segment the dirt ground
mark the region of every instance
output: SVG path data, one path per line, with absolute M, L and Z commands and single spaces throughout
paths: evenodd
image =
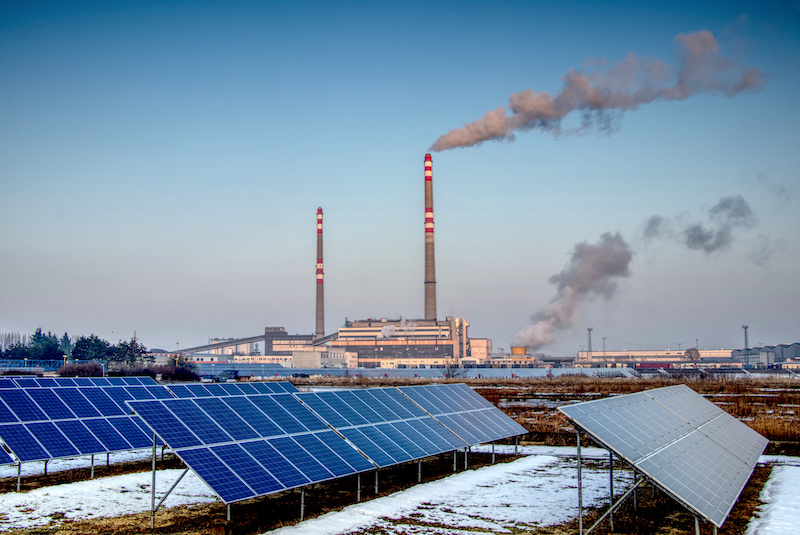
M 300 515 L 300 490 L 294 490 L 233 504 L 231 508 L 231 522 L 226 521 L 226 506 L 220 502 L 158 510 L 156 514 L 156 529 L 150 530 L 150 512 L 113 518 L 76 522 L 67 521 L 59 527 L 9 531 L 11 535 L 98 533 L 114 535 L 145 533 L 203 535 L 248 535 L 261 533 L 298 522 Z M 521 443 L 575 446 L 575 434 L 568 421 L 554 407 L 568 398 L 585 400 L 657 387 L 645 381 L 567 379 L 547 379 L 504 382 L 468 381 L 479 393 L 494 403 L 530 431 Z M 752 425 L 758 417 L 768 417 L 780 424 L 773 433 L 786 440 L 774 440 L 767 452 L 797 455 L 800 451 L 800 442 L 791 435 L 781 435 L 785 426 L 798 427 L 793 405 L 800 407 L 800 390 L 793 385 L 749 383 L 746 389 L 724 381 L 689 385 Z M 665 535 L 694 533 L 694 517 L 670 498 L 647 485 L 637 492 L 637 511 L 629 498 L 615 514 L 613 532 L 606 520 L 592 532 L 603 535 L 622 534 L 642 534 Z M 307 487 L 305 491 L 305 518 L 311 518 L 355 503 L 357 481 L 355 475 L 342 479 Z M 758 466 L 719 534 L 724 535 L 744 534 L 749 521 L 760 504 L 759 494 L 771 471 L 770 467 Z M 380 470 L 380 497 L 417 484 L 417 466 L 415 462 Z M 39 487 L 89 479 L 89 468 L 23 478 L 23 492 Z M 424 482 L 452 474 L 452 455 L 447 454 L 426 459 L 423 464 Z M 96 477 L 151 470 L 149 461 L 107 466 L 101 463 L 95 468 Z M 521 530 L 515 535 L 556 535 L 578 533 L 577 519 L 566 524 L 529 531 Z M 362 500 L 374 499 L 372 474 L 362 475 Z M 491 463 L 491 455 L 474 453 L 470 455 L 470 469 Z M 177 468 L 183 466 L 179 460 L 167 454 L 166 460 L 158 462 L 158 468 Z M 605 510 L 587 511 L 582 522 L 587 529 Z M 0 479 L 0 491 L 15 492 L 16 478 Z M 701 523 L 701 533 L 713 533 L 713 526 Z M 728 396 L 751 401 L 746 405 L 730 401 Z M 516 457 L 497 455 L 498 462 L 508 462 Z

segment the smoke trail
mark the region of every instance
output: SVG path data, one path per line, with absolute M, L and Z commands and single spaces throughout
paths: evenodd
M 531 323 L 516 336 L 515 345 L 524 346 L 533 351 L 555 342 L 555 331 L 569 327 L 576 310 L 583 301 L 592 296 L 600 296 L 609 300 L 617 290 L 616 279 L 630 276 L 629 266 L 633 253 L 620 234 L 604 233 L 596 245 L 583 242 L 575 244 L 571 259 L 561 272 L 552 276 L 549 281 L 557 286 L 557 295 L 531 317 Z
M 719 93 L 731 97 L 745 91 L 757 91 L 765 84 L 763 72 L 751 67 L 741 67 L 720 53 L 717 40 L 711 32 L 702 30 L 691 34 L 679 34 L 674 40 L 678 48 L 678 63 L 673 76 L 669 75 L 670 68 L 664 62 L 657 60 L 642 61 L 630 52 L 625 60 L 605 69 L 601 66 L 585 72 L 571 69 L 564 77 L 564 87 L 554 98 L 547 92 L 537 92 L 530 89 L 509 95 L 508 116 L 505 108 L 500 107 L 488 112 L 479 119 L 442 135 L 433 144 L 429 150 L 436 151 L 476 145 L 488 140 L 504 140 L 513 141 L 515 132 L 537 129 L 557 135 L 562 133 L 562 119 L 572 111 L 582 112 L 581 125 L 567 133 L 579 133 L 594 127 L 606 131 L 613 130 L 615 115 L 657 100 L 682 100 L 699 93 Z
M 736 229 L 756 226 L 756 219 L 749 205 L 741 195 L 728 197 L 722 197 L 715 206 L 708 210 L 708 221 L 687 223 L 682 222 L 677 218 L 672 222 L 659 215 L 652 216 L 646 223 L 643 234 L 644 238 L 649 239 L 664 237 L 675 239 L 691 250 L 701 250 L 709 254 L 728 249 L 734 240 L 734 233 Z

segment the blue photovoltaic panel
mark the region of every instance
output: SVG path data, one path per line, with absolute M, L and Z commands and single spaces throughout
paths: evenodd
M 305 450 L 310 453 L 329 471 L 335 476 L 339 477 L 353 473 L 353 468 L 349 465 L 316 436 L 312 434 L 304 434 L 293 437 L 294 441 L 298 444 Z
M 363 402 L 354 392 L 344 390 L 335 392 L 336 396 L 346 404 L 353 408 L 357 413 L 369 423 L 379 423 L 387 421 L 387 419 L 383 418 L 380 414 L 371 408 L 371 406 Z
M 323 431 L 314 434 L 318 439 L 324 443 L 350 466 L 357 472 L 360 472 L 374 469 L 375 465 L 356 450 L 340 438 L 337 434 L 332 431 Z
M 87 419 L 82 421 L 86 426 L 103 445 L 107 452 L 123 451 L 127 450 L 134 449 L 132 445 L 126 441 L 122 435 L 114 428 L 108 420 L 104 419 Z
M 56 426 L 51 422 L 37 422 L 26 424 L 26 427 L 30 432 L 44 447 L 52 458 L 76 456 L 81 453 L 76 449 Z
M 387 467 L 395 464 L 399 462 L 395 459 L 376 443 L 370 439 L 358 428 L 350 427 L 339 431 L 362 452 L 380 467 Z
M 104 383 L 98 382 L 98 384 L 114 386 L 124 386 L 128 384 L 123 377 L 108 377 Z
M 229 394 L 225 391 L 220 384 L 206 384 L 208 385 L 203 385 L 210 394 L 214 396 L 225 396 Z
M 260 395 L 247 398 L 274 422 L 282 430 L 284 434 L 289 434 L 305 432 L 307 429 L 303 425 L 281 406 L 269 395 Z
M 278 425 L 248 399 L 243 397 L 228 397 L 221 400 L 244 420 L 262 437 L 271 437 L 286 434 Z
M 61 387 L 72 386 L 76 386 L 76 383 L 74 379 L 69 377 L 58 377 L 54 379 L 56 380 L 57 386 Z
M 106 393 L 120 408 L 125 414 L 129 414 L 130 412 L 128 408 L 125 404 L 125 402 L 134 399 L 132 395 L 123 387 L 117 386 L 109 386 L 107 387 L 102 387 L 102 391 Z
M 102 413 L 96 409 L 94 405 L 88 401 L 86 397 L 81 393 L 81 389 L 77 387 L 62 387 L 53 390 L 53 393 L 63 401 L 78 418 L 89 418 L 102 416 Z M 92 389 L 86 389 L 87 392 Z
M 16 462 L 11 457 L 4 449 L 0 448 L 0 465 L 11 464 Z
M 561 411 L 595 440 L 620 456 L 664 489 L 687 508 L 719 527 L 724 523 L 750 476 L 768 441 L 744 424 L 726 413 L 683 384 L 636 393 L 560 407 Z
M 31 421 L 45 421 L 49 419 L 36 405 L 27 394 L 26 389 L 0 389 L 0 397 L 6 404 L 20 421 L 26 422 Z
M 257 461 L 264 467 L 268 467 L 271 474 L 286 488 L 292 488 L 305 485 L 311 483 L 311 480 L 300 472 L 295 466 L 288 461 L 280 454 L 266 441 L 261 440 L 257 441 L 251 441 L 242 443 L 242 447 Z
M 212 447 L 211 451 L 243 481 L 248 486 L 254 491 L 256 495 L 263 495 L 275 492 L 285 488 L 277 479 L 270 474 L 266 468 L 256 461 L 238 444 L 231 444 Z
M 11 423 L 20 421 L 13 413 L 3 401 L 0 401 L 0 423 Z
M 76 417 L 58 396 L 49 388 L 28 389 L 26 393 L 45 413 L 49 419 L 53 420 L 68 419 L 74 419 Z
M 238 384 L 234 383 L 224 383 L 220 385 L 220 386 L 227 395 L 242 395 L 244 394 Z
M 124 389 L 132 398 L 137 400 L 152 399 L 156 398 L 150 392 L 147 387 L 141 386 L 125 386 Z
M 379 389 L 363 389 L 352 391 L 353 396 L 357 398 L 362 403 L 368 406 L 384 421 L 392 421 L 406 418 L 399 415 L 382 401 L 375 396 L 374 392 Z
M 424 409 L 462 439 L 471 445 L 475 445 L 526 433 L 526 430 L 462 382 L 453 384 L 400 387 L 399 390 Z
M 173 396 L 165 387 L 158 385 L 153 386 L 145 386 L 145 388 L 150 394 L 153 398 L 160 399 L 171 399 L 176 396 Z
M 25 462 L 30 461 L 45 460 L 50 458 L 49 454 L 26 428 L 21 424 L 5 424 L 0 426 L 0 436 L 5 444 L 9 447 L 19 460 Z
M 182 398 L 189 398 L 196 397 L 192 390 L 185 385 L 166 385 L 166 387 L 175 397 Z
M 149 435 L 142 430 L 132 417 L 123 416 L 123 417 L 108 418 L 108 422 L 117 430 L 134 449 L 139 448 L 151 447 L 153 443 L 153 439 L 152 434 Z
M 328 426 L 317 416 L 312 413 L 305 407 L 293 396 L 289 394 L 275 394 L 277 395 L 267 396 L 271 398 L 303 425 L 305 429 L 312 431 L 327 430 Z M 265 396 L 254 396 L 250 399 L 257 399 Z
M 119 416 L 127 414 L 128 411 L 123 410 L 114 400 L 110 398 L 103 388 L 83 388 L 80 392 L 92 406 L 104 416 Z
M 229 468 L 206 447 L 193 449 L 187 449 L 176 451 L 179 457 L 201 477 L 223 501 L 227 503 L 234 502 L 256 496 L 256 492 L 249 487 Z
M 199 398 L 193 401 L 201 409 L 232 438 L 236 441 L 256 438 L 260 435 L 244 420 L 241 418 L 223 401 L 226 398 Z
M 310 454 L 305 450 L 290 437 L 280 437 L 267 440 L 267 442 L 274 448 L 302 473 L 312 481 L 316 482 L 328 480 L 335 476 L 323 466 Z
M 17 388 L 16 384 L 12 379 L 8 378 L 0 378 L 0 388 Z
M 19 377 L 15 379 L 15 380 L 18 387 L 23 388 L 34 388 L 39 387 L 35 377 Z
M 151 428 L 170 446 L 174 449 L 184 448 L 202 445 L 202 441 L 189 430 L 186 425 L 164 406 L 165 401 L 159 400 L 154 400 L 151 402 L 130 402 L 137 415 L 143 419 L 147 424 Z
M 244 395 L 254 395 L 260 393 L 257 388 L 254 387 L 253 384 L 246 382 L 242 382 L 237 385 Z
M 90 454 L 99 453 L 107 451 L 105 448 L 82 422 L 78 420 L 64 420 L 55 422 L 56 427 L 67 437 L 74 447 L 76 447 L 81 454 Z
M 347 427 L 351 425 L 349 421 L 344 418 L 340 413 L 335 410 L 317 393 L 310 392 L 303 394 L 299 397 L 303 403 L 313 410 L 316 414 L 330 425 L 335 428 Z M 331 398 L 330 395 L 325 397 Z

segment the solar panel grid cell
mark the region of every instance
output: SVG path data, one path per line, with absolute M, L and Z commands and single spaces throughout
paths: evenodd
M 304 475 L 292 464 L 288 461 L 279 453 L 275 449 L 268 441 L 261 440 L 257 441 L 251 441 L 242 443 L 242 447 L 257 461 L 263 466 L 268 468 L 270 473 L 286 488 L 292 488 L 308 484 L 312 481 Z
M 223 402 L 224 398 L 197 398 L 194 402 L 213 419 L 216 424 L 220 426 L 223 430 L 235 440 L 245 440 L 259 437 L 258 433 Z
M 228 503 L 242 500 L 257 495 L 254 491 L 249 487 L 209 449 L 201 448 L 181 450 L 177 453 L 186 463 L 190 465 L 201 478 L 208 483 L 224 502 Z
M 339 477 L 353 473 L 353 469 L 323 442 L 313 434 L 305 434 L 293 437 L 294 441 L 298 443 L 302 448 L 308 452 L 334 476 Z
M 19 459 L 24 462 L 31 461 L 49 459 L 49 454 L 42 446 L 36 438 L 27 430 L 23 424 L 6 424 L 0 426 L 0 437 Z
M 350 466 L 355 472 L 359 472 L 372 469 L 374 465 L 362 455 L 347 443 L 342 440 L 337 434 L 332 431 L 324 431 L 314 434 L 318 439 L 324 443 Z
M 170 401 L 166 402 L 165 406 L 182 422 L 186 424 L 199 439 L 205 444 L 213 444 L 229 442 L 233 440 L 208 414 L 197 405 L 195 399 L 175 399 Z
M 52 422 L 37 422 L 24 424 L 30 432 L 45 448 L 51 458 L 77 456 L 79 452 Z
M 143 431 L 141 427 L 136 423 L 136 419 L 125 416 L 121 417 L 108 418 L 108 422 L 118 431 L 133 448 L 143 448 L 153 445 L 152 431 Z
M 226 391 L 222 387 L 221 385 L 217 384 L 206 384 L 208 385 L 203 385 L 210 394 L 214 396 L 223 396 L 227 395 Z
M 351 424 L 335 410 L 329 405 L 316 393 L 311 392 L 301 394 L 297 397 L 321 418 L 335 428 L 349 427 Z M 329 399 L 335 399 L 329 396 Z
M 81 395 L 98 411 L 104 416 L 120 416 L 128 413 L 124 410 L 112 399 L 108 395 L 102 388 L 84 388 L 77 395 Z M 75 403 L 81 406 L 81 411 L 85 413 L 93 412 L 88 410 L 84 410 L 84 406 L 80 399 L 75 396 Z
M 248 399 L 241 397 L 228 397 L 221 400 L 244 420 L 262 437 L 270 437 L 280 435 L 284 433 L 279 426 Z
M 291 394 L 276 395 L 271 396 L 273 400 L 296 419 L 306 429 L 312 431 L 325 430 L 329 428 L 321 419 L 312 413 L 305 407 Z
M 26 390 L 20 389 L 5 389 L 0 391 L 0 397 L 19 420 L 23 422 L 41 421 L 45 421 L 49 419 L 38 407 L 28 395 Z
M 318 394 L 318 397 L 330 406 L 333 411 L 347 422 L 351 426 L 365 425 L 369 423 L 366 418 L 360 415 L 334 392 L 323 392 Z
M 74 418 L 76 417 L 56 394 L 50 388 L 39 388 L 27 390 L 26 393 L 42 410 L 50 420 L 54 420 Z
M 146 403 L 131 403 L 137 414 L 144 418 L 147 422 L 160 437 L 175 450 L 183 448 L 187 448 L 201 445 L 203 442 L 196 436 L 171 412 L 163 406 L 164 401 L 155 401 Z M 135 425 L 138 425 L 132 420 L 130 421 Z
M 0 378 L 0 388 L 17 388 L 17 386 L 15 382 L 11 379 L 7 378 Z
M 406 452 L 387 436 L 378 429 L 377 426 L 366 425 L 358 428 L 364 435 L 377 445 L 393 459 L 394 465 L 411 460 L 412 456 Z
M 191 398 L 196 396 L 191 389 L 184 385 L 166 385 L 166 387 L 175 397 L 180 398 Z
M 267 469 L 250 456 L 241 445 L 235 444 L 211 447 L 211 451 L 218 457 L 257 494 L 267 494 L 284 489 L 285 487 L 269 473 Z
M 393 421 L 402 419 L 397 413 L 393 411 L 374 395 L 376 389 L 367 389 L 363 390 L 357 390 L 352 393 L 362 403 L 368 406 L 373 411 L 378 414 L 383 421 Z
M 351 391 L 339 391 L 334 393 L 343 402 L 350 407 L 369 423 L 378 423 L 386 421 L 383 417 L 374 410 L 367 404 L 362 401 Z
M 0 400 L 0 423 L 9 423 L 18 422 L 19 420 L 2 400 Z
M 243 395 L 242 391 L 237 384 L 233 383 L 225 383 L 220 385 L 225 394 L 230 396 L 235 395 Z
M 396 464 L 395 459 L 390 456 L 383 448 L 368 437 L 358 428 L 346 428 L 339 431 L 360 450 L 366 454 L 371 459 L 380 467 L 384 467 Z
M 123 451 L 133 449 L 133 446 L 126 441 L 119 432 L 115 430 L 108 420 L 104 419 L 88 419 L 82 421 L 86 426 L 103 445 L 107 452 Z
M 82 422 L 78 420 L 63 420 L 54 423 L 55 425 L 81 454 L 93 454 L 107 451 L 104 446 Z

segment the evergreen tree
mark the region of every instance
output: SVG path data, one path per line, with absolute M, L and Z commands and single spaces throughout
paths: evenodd
M 72 350 L 72 358 L 76 360 L 109 360 L 113 354 L 111 345 L 105 340 L 101 339 L 92 333 L 89 337 L 82 336 L 77 339 Z

